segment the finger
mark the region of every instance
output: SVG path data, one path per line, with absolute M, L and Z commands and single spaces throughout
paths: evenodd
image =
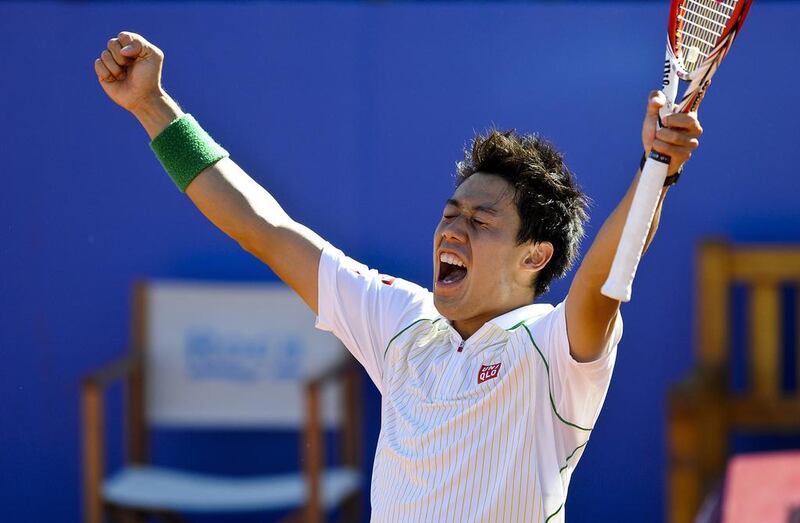
M 111 54 L 114 60 L 119 66 L 124 67 L 129 65 L 135 61 L 130 58 L 126 57 L 121 54 L 122 45 L 117 38 L 111 38 L 107 44 L 107 48 Z
M 123 31 L 118 34 L 117 38 L 120 42 L 123 47 L 129 44 L 133 41 L 133 37 L 137 34 L 127 31 Z
M 695 126 L 699 126 L 699 122 L 695 113 L 679 113 L 681 112 L 668 115 L 664 120 L 665 126 L 672 127 L 687 128 Z
M 110 73 L 118 80 L 123 80 L 125 76 L 125 72 L 114 60 L 111 54 L 108 50 L 104 50 L 101 54 L 100 58 Z
M 101 81 L 108 82 L 113 82 L 115 79 L 113 75 L 109 72 L 107 68 L 104 64 L 100 59 L 95 59 L 95 71 L 98 77 Z
M 692 149 L 690 148 L 680 146 L 665 142 L 658 139 L 653 142 L 653 149 L 670 157 L 674 161 L 682 163 L 690 158 L 692 154 Z
M 703 129 L 699 122 L 696 113 L 677 113 L 666 116 L 663 122 L 665 127 L 684 129 L 693 137 L 698 137 L 703 134 Z
M 695 137 L 691 136 L 687 131 L 681 130 L 677 130 L 674 128 L 661 128 L 656 133 L 656 139 L 666 143 L 688 148 L 693 150 L 699 146 L 699 140 Z

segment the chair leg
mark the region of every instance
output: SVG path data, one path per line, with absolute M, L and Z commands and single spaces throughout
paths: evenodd
M 673 407 L 670 413 L 668 442 L 669 448 L 668 481 L 669 496 L 668 511 L 668 523 L 691 523 L 701 502 L 700 494 L 703 486 L 699 466 L 699 448 L 702 437 L 699 433 L 697 423 L 691 409 Z
M 109 520 L 113 523 L 146 523 L 146 515 L 144 512 L 119 506 L 112 504 L 106 504 L 106 512 Z
M 158 511 L 151 514 L 157 518 L 157 519 L 166 523 L 188 523 L 188 520 L 178 514 L 174 512 L 166 511 Z
M 721 404 L 710 400 L 703 411 L 703 415 L 697 422 L 702 435 L 699 457 L 699 467 L 701 476 L 703 497 L 714 488 L 724 474 L 728 453 L 727 430 Z
M 361 499 L 361 494 L 358 493 L 353 494 L 343 501 L 339 510 L 338 523 L 356 523 L 360 521 Z
M 189 523 L 186 519 L 177 513 L 163 510 L 139 510 L 108 504 L 106 507 L 106 511 L 109 520 L 113 523 L 147 523 L 149 515 L 165 523 Z
M 83 473 L 84 523 L 102 523 L 103 519 L 102 480 L 105 466 L 104 437 L 104 404 L 102 390 L 94 384 L 84 382 L 81 388 L 82 435 L 83 459 L 82 475 Z
M 290 513 L 279 520 L 278 523 L 305 523 L 306 519 L 306 511 L 301 509 L 302 510 L 296 510 Z

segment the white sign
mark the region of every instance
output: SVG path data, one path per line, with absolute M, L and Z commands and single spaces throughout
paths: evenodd
M 254 284 L 177 281 L 153 281 L 147 285 L 145 327 L 148 416 L 151 423 L 162 426 L 223 427 L 263 427 L 278 428 L 301 427 L 305 418 L 303 390 L 304 379 L 336 365 L 349 356 L 336 338 L 314 328 L 314 314 L 290 288 L 280 284 Z M 323 421 L 328 426 L 337 425 L 339 416 L 338 389 L 330 387 L 323 395 L 322 407 Z

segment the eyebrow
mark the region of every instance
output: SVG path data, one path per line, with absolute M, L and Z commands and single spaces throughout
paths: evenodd
M 477 212 L 485 212 L 492 215 L 499 215 L 499 210 L 493 207 L 486 205 L 478 205 L 470 208 Z M 465 207 L 460 201 L 452 198 L 450 198 L 446 201 L 446 205 L 452 205 L 457 207 L 460 209 Z

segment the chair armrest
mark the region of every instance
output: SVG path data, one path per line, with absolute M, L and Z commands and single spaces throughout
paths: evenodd
M 688 401 L 694 401 L 700 398 L 715 398 L 723 395 L 725 381 L 723 372 L 717 370 L 711 371 L 703 369 L 695 368 L 686 376 L 677 382 L 671 385 L 668 390 L 669 403 Z
M 81 381 L 83 386 L 97 386 L 103 388 L 118 379 L 122 379 L 130 375 L 140 364 L 140 360 L 134 356 L 130 355 L 118 359 L 83 377 Z

